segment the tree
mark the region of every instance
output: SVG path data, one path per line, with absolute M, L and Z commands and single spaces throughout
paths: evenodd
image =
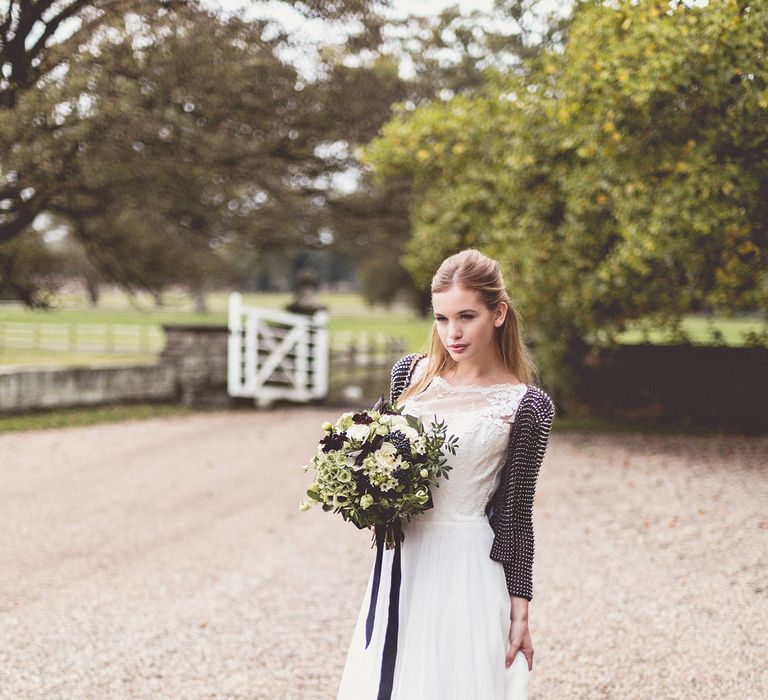
M 16 167 L 16 156 L 33 131 L 28 129 L 20 139 L 14 129 L 26 115 L 20 104 L 25 95 L 38 91 L 43 84 L 50 84 L 58 73 L 66 69 L 72 57 L 78 54 L 111 17 L 131 7 L 151 13 L 164 14 L 173 8 L 195 0 L 161 0 L 157 2 L 134 0 L 8 0 L 5 8 L 0 10 L 0 95 L 0 200 L 4 203 L 0 215 L 0 242 L 10 240 L 25 230 L 45 207 L 50 194 L 56 192 L 56 183 L 66 176 L 69 164 L 76 158 L 77 148 L 65 143 L 50 154 L 43 148 L 35 149 L 36 160 L 21 163 L 24 167 Z M 53 41 L 60 29 L 76 21 L 80 25 L 62 41 Z M 44 126 L 41 135 L 43 141 L 51 136 Z
M 414 232 L 403 263 L 423 285 L 444 255 L 474 244 L 502 261 L 512 295 L 541 344 L 551 381 L 566 386 L 576 379 L 566 369 L 575 366 L 587 345 L 611 345 L 628 323 L 640 319 L 675 329 L 687 311 L 704 307 L 723 313 L 768 307 L 768 272 L 766 268 L 766 217 L 768 134 L 765 47 L 768 36 L 768 7 L 764 4 L 719 0 L 700 7 L 664 0 L 606 3 L 593 1 L 577 3 L 564 52 L 548 51 L 530 61 L 528 77 L 499 72 L 481 93 L 411 111 L 401 110 L 365 152 L 381 178 L 410 176 L 414 190 Z
M 278 32 L 267 40 L 266 21 L 246 21 L 236 16 L 226 20 L 191 3 L 145 15 L 116 14 L 102 20 L 102 32 L 70 57 L 64 79 L 53 80 L 17 99 L 12 119 L 0 113 L 0 131 L 13 146 L 0 160 L 9 177 L 17 182 L 23 172 L 43 199 L 28 206 L 29 218 L 43 202 L 46 210 L 72 221 L 71 233 L 83 242 L 92 261 L 108 278 L 128 286 L 144 286 L 153 290 L 184 279 L 195 288 L 214 278 L 212 270 L 239 245 L 264 251 L 291 245 L 314 245 L 330 216 L 328 197 L 334 174 L 345 171 L 355 160 L 346 141 L 368 140 L 385 118 L 399 82 L 394 65 L 383 62 L 368 68 L 350 68 L 334 57 L 326 57 L 326 75 L 311 83 L 300 80 L 295 68 L 277 56 L 290 37 Z M 333 19 L 370 14 L 363 4 L 351 2 L 303 10 Z M 15 236 L 25 229 L 19 216 L 7 235 Z M 15 265 L 13 273 L 21 280 L 28 274 Z
M 482 91 L 502 68 L 522 77 L 529 70 L 528 61 L 545 51 L 559 48 L 566 37 L 569 18 L 560 11 L 552 13 L 541 0 L 504 0 L 488 12 L 477 10 L 462 14 L 457 6 L 449 7 L 435 16 L 410 15 L 400 20 L 390 20 L 386 27 L 381 60 L 409 69 L 412 74 L 390 95 L 399 97 L 392 109 L 406 115 L 418 107 L 422 110 L 435 102 L 438 115 L 442 112 L 440 105 L 457 96 L 463 98 Z M 430 299 L 424 276 L 412 275 L 397 262 L 371 252 L 382 250 L 392 251 L 398 259 L 411 234 L 413 217 L 418 213 L 411 211 L 412 190 L 408 171 L 375 181 L 367 168 L 359 174 L 358 188 L 352 193 L 334 193 L 330 202 L 335 213 L 332 225 L 338 248 L 354 258 L 362 281 L 362 292 L 368 301 L 389 304 L 397 297 L 410 302 L 423 316 L 428 312 Z M 366 109 L 364 98 L 357 109 Z

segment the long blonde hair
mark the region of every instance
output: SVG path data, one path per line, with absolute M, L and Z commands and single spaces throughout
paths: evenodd
M 508 308 L 504 322 L 495 329 L 494 340 L 497 352 L 505 367 L 523 383 L 531 384 L 537 371 L 533 358 L 522 337 L 520 319 L 506 289 L 498 262 L 473 248 L 468 248 L 450 256 L 441 263 L 432 279 L 431 293 L 444 292 L 454 286 L 478 292 L 482 301 L 489 310 L 494 311 L 501 302 L 505 302 Z M 425 389 L 435 376 L 454 369 L 457 365 L 443 345 L 437 331 L 437 323 L 433 322 L 430 337 L 427 367 L 420 380 L 407 386 L 398 399 L 397 404 Z

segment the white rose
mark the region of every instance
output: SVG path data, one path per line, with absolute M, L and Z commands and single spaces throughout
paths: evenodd
M 370 428 L 368 424 L 354 424 L 346 430 L 347 437 L 351 440 L 363 441 L 367 439 L 370 433 Z
M 392 415 L 391 418 L 391 424 L 393 428 L 398 428 L 401 426 L 408 426 L 408 421 L 404 416 L 400 415 Z
M 387 442 L 383 442 L 379 449 L 374 453 L 375 461 L 380 468 L 386 471 L 390 471 L 400 464 L 401 460 L 396 448 L 392 443 Z

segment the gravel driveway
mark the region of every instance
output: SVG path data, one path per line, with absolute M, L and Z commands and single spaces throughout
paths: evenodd
M 335 418 L 341 410 L 314 407 L 265 411 L 230 411 L 0 436 L 0 696 L 4 699 L 206 698 L 333 699 L 373 558 L 369 535 L 319 510 L 297 511 L 309 478 L 301 469 L 314 451 L 323 419 Z M 541 473 L 535 511 L 536 559 L 530 624 L 536 652 L 531 680 L 531 700 L 709 698 L 764 699 L 768 678 L 768 438 L 594 435 L 555 432 Z

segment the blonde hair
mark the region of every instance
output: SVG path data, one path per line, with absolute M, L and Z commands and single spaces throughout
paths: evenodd
M 497 352 L 505 367 L 523 383 L 530 384 L 537 372 L 534 360 L 522 337 L 520 319 L 506 289 L 498 262 L 473 248 L 468 248 L 448 257 L 439 266 L 431 281 L 431 293 L 444 292 L 455 286 L 478 293 L 481 300 L 489 310 L 494 311 L 503 301 L 508 308 L 503 324 L 495 329 L 494 340 Z M 427 367 L 420 380 L 406 387 L 398 399 L 397 404 L 425 389 L 435 376 L 451 370 L 457 365 L 443 345 L 437 331 L 437 323 L 433 322 L 430 337 Z

